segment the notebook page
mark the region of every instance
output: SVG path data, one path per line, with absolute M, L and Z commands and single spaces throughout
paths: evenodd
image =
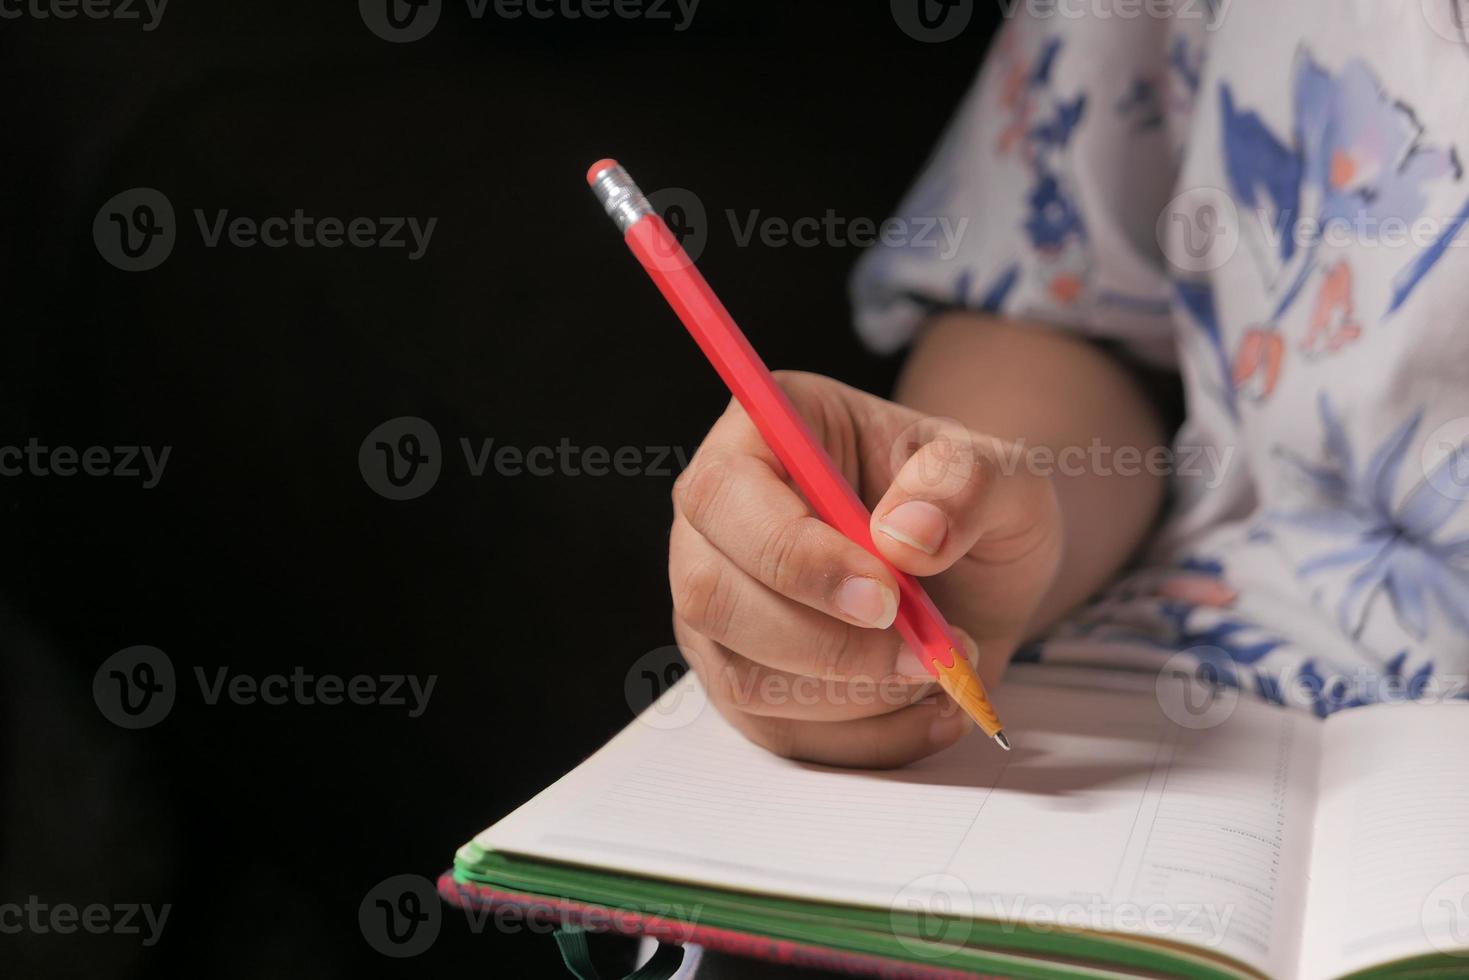
M 1181 728 L 1162 715 L 1154 692 L 1128 693 L 1010 683 L 997 696 L 1016 750 L 1006 755 L 977 733 L 937 756 L 895 773 L 835 770 L 778 759 L 744 741 L 713 709 L 678 687 L 682 708 L 652 723 L 636 722 L 590 761 L 476 840 L 487 848 L 715 886 L 881 908 L 952 909 L 958 915 L 1147 934 L 1207 947 L 1280 977 L 1295 968 L 1320 726 L 1313 719 L 1241 700 L 1226 723 L 1204 731 Z M 690 715 L 675 727 L 660 727 L 679 714 Z
M 1469 743 L 1469 702 L 1454 701 L 1431 705 L 1383 705 L 1349 710 L 1333 716 L 1325 726 L 1306 941 L 1301 976 L 1333 977 L 1397 958 L 1456 949 L 1463 957 L 1464 974 L 1469 976 L 1469 769 L 1463 758 Z

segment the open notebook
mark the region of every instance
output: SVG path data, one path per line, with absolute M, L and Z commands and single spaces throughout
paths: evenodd
M 1224 722 L 1201 729 L 1175 724 L 1161 708 L 1153 686 L 1048 668 L 1017 668 L 996 695 L 1015 749 L 1006 755 L 977 733 L 914 767 L 887 772 L 837 770 L 782 760 L 748 743 L 722 720 L 689 676 L 589 760 L 461 849 L 440 890 L 453 901 L 542 905 L 617 929 L 887 976 L 1336 978 L 1346 976 L 1469 977 L 1469 702 L 1378 706 L 1347 711 L 1325 721 L 1240 698 Z

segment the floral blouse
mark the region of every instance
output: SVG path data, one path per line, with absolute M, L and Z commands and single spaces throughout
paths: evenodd
M 1453 0 L 1395 0 L 1225 0 L 1160 17 L 1062 14 L 1043 17 L 1018 4 L 939 149 L 900 210 L 907 219 L 969 218 L 957 249 L 891 242 L 866 254 L 852 284 L 860 334 L 877 349 L 896 350 L 935 308 L 968 307 L 1056 324 L 1109 343 L 1130 359 L 1181 374 L 1188 410 L 1171 458 L 1172 508 L 1145 562 L 1023 657 L 1051 662 L 1155 669 L 1182 656 L 1229 686 L 1324 715 L 1343 707 L 1392 699 L 1469 697 L 1469 284 L 1469 184 L 1462 155 L 1469 146 L 1469 38 L 1457 24 Z

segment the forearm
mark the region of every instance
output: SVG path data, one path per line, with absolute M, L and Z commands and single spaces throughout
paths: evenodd
M 958 312 L 941 315 L 924 331 L 900 378 L 895 400 L 932 415 L 952 417 L 978 432 L 1022 443 L 1028 450 L 1044 447 L 1053 454 L 1050 469 L 1063 516 L 1064 552 L 1056 580 L 1031 620 L 1030 635 L 1043 631 L 1110 580 L 1137 549 L 1153 525 L 1164 496 L 1166 477 L 1154 466 L 1144 465 L 1151 451 L 1168 443 L 1162 417 L 1131 372 L 1093 344 L 1053 329 L 977 313 Z M 1031 465 L 1047 465 L 1045 457 L 1031 457 Z

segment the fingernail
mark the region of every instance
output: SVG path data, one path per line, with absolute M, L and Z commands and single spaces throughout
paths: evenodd
M 835 595 L 835 604 L 844 613 L 860 623 L 873 627 L 884 629 L 892 625 L 896 617 L 898 605 L 898 599 L 895 593 L 877 580 L 866 576 L 851 576 L 841 583 Z
M 931 555 L 936 554 L 942 545 L 948 530 L 947 520 L 943 512 L 936 506 L 926 501 L 912 500 L 900 505 L 886 515 L 878 525 L 879 530 L 894 539 Z
M 935 719 L 931 726 L 929 736 L 931 744 L 942 746 L 950 744 L 958 740 L 967 730 L 970 724 L 967 716 L 955 707 L 947 714 Z

